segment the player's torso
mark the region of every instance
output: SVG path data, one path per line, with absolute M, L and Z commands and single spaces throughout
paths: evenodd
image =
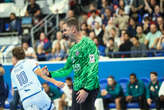
M 36 74 L 34 73 L 32 69 L 33 69 L 30 64 L 28 60 L 22 60 L 19 64 L 15 66 L 12 73 L 13 77 L 13 80 L 15 80 L 15 83 L 19 92 L 21 99 L 21 100 L 24 99 L 24 98 L 36 93 L 40 91 L 41 91 L 41 85 L 38 79 Z

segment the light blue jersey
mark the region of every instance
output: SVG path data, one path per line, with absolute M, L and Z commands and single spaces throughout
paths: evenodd
M 27 110 L 27 108 L 32 107 L 39 108 L 37 109 L 43 108 L 40 110 L 50 110 L 52 109 L 47 109 L 52 106 L 51 101 L 47 94 L 46 94 L 42 88 L 41 84 L 36 75 L 35 72 L 38 68 L 40 68 L 38 63 L 36 61 L 27 59 L 23 59 L 25 60 L 20 60 L 14 67 L 11 74 L 12 85 L 14 89 L 19 91 L 20 98 L 23 104 L 23 107 Z M 45 103 L 45 105 L 43 104 Z M 44 105 L 44 108 L 43 106 Z

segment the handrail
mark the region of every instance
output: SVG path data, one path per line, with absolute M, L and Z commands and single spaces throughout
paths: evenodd
M 56 27 L 55 25 L 56 29 L 58 27 L 59 19 L 59 14 L 58 13 L 56 14 L 50 14 L 48 15 L 44 18 L 37 24 L 33 27 L 32 26 L 31 32 L 31 36 L 32 46 L 34 49 L 34 44 L 35 46 L 34 41 L 34 34 L 40 30 L 40 29 L 44 28 L 44 32 L 47 36 L 48 35 L 54 31 L 53 29 L 55 28 L 53 26 L 51 30 L 48 30 L 48 23 L 52 21 L 51 20 L 55 17 L 56 17 Z

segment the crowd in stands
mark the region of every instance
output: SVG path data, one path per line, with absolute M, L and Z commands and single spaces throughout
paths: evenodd
M 164 55 L 162 51 L 164 48 L 164 16 L 163 18 L 164 12 L 164 0 L 138 0 L 140 1 L 134 0 L 108 0 L 88 1 L 87 7 L 85 6 L 88 10 L 82 10 L 78 11 L 80 7 L 79 7 L 77 0 L 70 0 L 70 8 L 63 18 L 63 16 L 61 17 L 57 31 L 54 35 L 49 36 L 48 36 L 43 32 L 38 33 L 40 34 L 35 35 L 36 43 L 35 47 L 31 48 L 31 44 L 25 49 L 28 57 L 34 58 L 40 61 L 61 61 L 66 59 L 68 55 L 69 49 L 74 43 L 69 40 L 70 39 L 63 35 L 64 19 L 71 17 L 76 17 L 79 21 L 79 26 L 83 35 L 90 37 L 94 41 L 98 48 L 101 57 L 111 58 L 115 58 L 117 57 L 121 58 L 130 57 L 135 57 L 158 56 L 162 56 Z M 25 16 L 31 16 L 33 19 L 33 25 L 37 24 L 42 18 L 42 13 L 39 5 L 34 0 L 30 0 L 30 4 L 28 6 L 26 11 Z M 16 31 L 20 34 L 22 34 L 21 25 L 20 20 L 16 18 L 15 14 L 11 12 L 10 18 L 10 22 L 8 28 L 9 31 Z M 150 51 L 160 51 L 155 54 Z M 49 38 L 53 36 L 53 40 Z M 119 52 L 123 52 L 120 55 Z M 24 43 L 23 41 L 22 47 Z

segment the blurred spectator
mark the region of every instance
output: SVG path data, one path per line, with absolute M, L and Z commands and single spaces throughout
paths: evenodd
M 66 44 L 64 43 L 66 43 L 64 39 L 63 40 L 62 32 L 58 31 L 56 34 L 56 40 L 53 41 L 52 46 L 52 50 L 54 46 L 55 48 L 56 43 L 59 42 L 60 42 L 61 48 L 63 50 L 67 49 L 66 48 Z
M 136 31 L 137 32 L 136 37 L 140 38 L 139 39 L 139 43 L 140 43 L 144 44 L 146 37 L 146 36 L 143 32 L 143 27 L 140 25 L 138 25 Z
M 128 25 L 129 36 L 130 38 L 136 36 L 136 24 L 135 20 L 136 22 L 135 18 L 132 18 L 132 16 L 129 20 L 129 27 Z
M 0 33 L 4 31 L 4 26 L 3 21 L 4 20 L 0 19 L 0 25 L 1 23 L 0 28 Z
M 164 50 L 164 30 L 163 28 L 162 35 L 159 37 L 157 45 L 157 50 Z
M 59 106 L 59 101 L 61 97 L 62 94 L 58 88 L 51 86 L 47 85 L 49 84 L 45 82 L 45 83 L 42 84 L 42 86 L 44 89 L 44 90 L 50 98 L 53 103 L 54 101 L 54 103 L 56 110 L 58 110 Z
M 61 98 L 59 104 L 59 110 L 64 110 L 64 108 L 69 108 L 66 110 L 71 110 L 72 102 L 72 89 L 73 85 L 72 82 L 72 78 L 68 77 L 66 79 L 66 83 L 64 87 L 63 86 L 62 90 L 64 93 Z
M 25 52 L 26 57 L 28 58 L 37 59 L 37 58 L 36 54 L 33 48 L 28 46 L 30 45 L 26 42 L 24 42 L 23 41 L 22 46 Z
M 90 31 L 88 28 L 87 22 L 86 24 L 85 22 L 81 24 L 80 28 L 81 26 L 80 30 L 81 28 L 81 31 L 85 31 L 87 34 L 88 35 Z
M 110 53 L 111 52 L 117 52 L 118 51 L 118 47 L 116 43 L 115 43 L 113 38 L 109 38 L 109 39 L 106 46 L 105 52 L 106 56 L 111 57 L 111 58 L 115 57 L 115 55 Z
M 30 0 L 30 3 L 27 7 L 27 9 L 25 14 L 26 16 L 30 16 L 33 17 L 34 23 L 35 24 L 37 24 L 39 22 L 41 15 L 41 11 L 40 6 L 34 1 L 36 0 Z
M 95 26 L 94 30 L 95 34 L 98 38 L 98 41 L 100 45 L 104 45 L 103 40 L 104 31 L 103 30 L 99 23 L 100 22 L 95 22 Z
M 132 74 L 134 73 L 130 74 L 130 81 L 127 85 L 126 96 L 126 101 L 127 103 L 136 102 L 138 103 L 141 110 L 142 110 L 146 109 L 147 110 L 146 102 L 145 95 L 145 91 L 146 93 L 145 88 L 145 87 L 143 82 L 137 79 L 136 74 Z
M 89 34 L 89 38 L 93 40 L 96 36 L 94 31 L 91 31 Z
M 105 10 L 104 14 L 101 14 L 101 15 L 103 26 L 105 26 L 109 23 L 108 22 L 112 17 L 112 13 L 110 9 L 109 8 L 105 8 Z
M 155 72 L 151 72 L 150 75 L 150 80 L 151 80 L 148 86 L 147 85 L 147 90 L 146 97 L 148 105 L 151 105 L 153 101 L 154 103 L 155 101 L 156 109 L 156 110 L 160 110 L 161 106 L 160 99 L 158 95 L 160 87 L 161 87 L 161 82 L 158 81 L 158 74 Z
M 59 23 L 58 31 L 62 31 L 63 30 L 64 20 L 60 20 Z
M 70 9 L 71 10 L 68 10 L 66 17 L 66 18 L 75 17 L 74 11 Z
M 61 61 L 65 58 L 66 54 L 65 56 L 65 52 L 61 47 L 61 46 L 60 42 L 57 42 L 52 49 L 51 55 L 49 57 L 51 58 L 48 58 L 49 60 L 54 61 Z
M 161 35 L 161 32 L 157 30 L 157 28 L 155 24 L 151 24 L 150 28 L 150 32 L 146 35 L 145 45 L 147 46 L 148 44 L 149 49 L 153 49 L 156 48 L 157 42 L 157 37 L 158 39 Z
M 160 31 L 164 30 L 164 20 L 162 16 L 158 16 L 157 19 L 157 24 L 158 28 Z
M 3 77 L 4 73 L 5 75 L 5 71 L 3 67 L 2 68 L 2 64 L 0 64 L 0 110 L 3 110 L 5 105 L 5 100 L 7 99 L 8 95 L 8 89 L 5 85 L 5 84 Z
M 18 32 L 19 36 L 20 35 L 22 31 L 21 27 L 21 23 L 16 17 L 15 13 L 11 13 L 10 16 L 10 22 L 9 27 L 9 31 L 14 32 Z
M 113 6 L 111 4 L 110 6 L 107 0 L 101 0 L 102 4 L 101 2 L 102 7 L 100 11 L 101 16 L 102 15 L 105 15 L 106 14 L 105 10 L 108 9 L 110 10 L 110 14 L 112 14 L 113 10 Z
M 96 14 L 96 10 L 92 10 L 91 12 L 91 16 L 88 18 L 87 23 L 89 27 L 89 29 L 94 29 L 95 27 L 95 22 L 98 22 L 101 26 L 102 24 L 102 19 Z
M 147 34 L 150 30 L 150 21 L 148 16 L 144 18 L 143 30 L 144 34 Z
M 119 0 L 119 4 L 118 7 L 116 11 L 116 15 L 118 15 L 118 12 L 120 8 L 124 9 L 125 10 L 125 14 L 129 14 L 129 10 L 125 5 L 125 1 L 123 0 Z
M 79 15 L 79 20 L 78 18 L 79 24 L 86 23 L 87 23 L 88 17 L 86 13 L 82 13 L 80 17 Z
M 122 88 L 120 84 L 119 84 L 115 81 L 114 77 L 110 76 L 109 78 L 108 76 L 107 82 L 108 80 L 108 84 L 106 88 L 107 89 L 102 90 L 101 95 L 105 97 L 103 97 L 104 106 L 105 110 L 109 110 L 109 103 L 114 102 L 115 102 L 116 106 L 116 108 L 117 110 L 121 110 L 121 109 L 125 108 L 123 101 L 125 102 L 123 98 L 124 97 L 124 93 Z
M 125 4 L 125 13 L 129 15 L 130 14 L 131 6 L 133 2 L 133 0 L 124 0 Z
M 122 43 L 119 48 L 120 53 L 121 52 L 125 52 L 124 51 L 126 52 L 131 50 L 131 48 L 133 45 L 130 40 L 129 36 L 128 31 L 124 30 L 122 30 L 122 31 L 121 35 L 122 33 L 121 37 Z M 122 54 L 121 57 L 130 57 L 130 54 Z
M 143 10 L 145 5 L 144 0 L 133 0 L 131 8 L 132 14 L 133 17 L 137 18 L 138 16 L 139 13 L 142 17 L 143 13 Z
M 125 14 L 124 9 L 120 8 L 118 14 L 119 15 L 115 15 L 117 16 L 113 18 L 113 23 L 118 26 L 118 27 L 120 30 L 127 29 L 128 25 L 129 16 Z
M 46 55 L 42 45 L 38 45 L 36 54 L 37 56 L 38 61 L 46 61 Z
M 95 4 L 93 3 L 92 2 L 89 6 L 88 19 L 92 14 L 92 10 L 96 10 L 96 14 L 99 15 L 99 11 L 97 9 Z
M 103 37 L 104 44 L 107 45 L 107 40 L 108 42 L 109 38 L 113 38 L 115 43 L 118 45 L 116 46 L 119 46 L 121 42 L 120 43 L 120 39 L 118 35 L 118 31 L 116 27 L 111 27 L 110 29 L 106 30 L 106 31 Z
M 42 31 L 40 34 L 40 38 L 36 43 L 36 48 L 38 45 L 42 45 L 45 52 L 50 52 L 51 50 L 51 43 L 44 33 Z
M 139 42 L 138 37 L 132 37 L 131 39 L 133 46 L 131 48 L 131 57 L 135 57 L 133 58 L 138 57 L 145 57 L 146 55 L 146 51 L 145 53 L 146 49 L 146 46 L 144 44 Z
M 154 13 L 152 15 L 152 20 L 155 21 L 158 19 L 156 18 L 162 15 L 160 11 L 160 7 L 161 6 L 157 5 L 153 8 L 155 8 L 154 11 Z
M 97 37 L 94 37 L 93 40 L 97 47 L 99 51 L 99 55 L 101 56 L 105 56 L 105 47 L 104 46 L 99 44 L 98 39 Z
M 160 3 L 155 0 L 145 0 L 145 9 L 151 16 L 154 11 L 155 7 L 157 4 L 158 3 Z

